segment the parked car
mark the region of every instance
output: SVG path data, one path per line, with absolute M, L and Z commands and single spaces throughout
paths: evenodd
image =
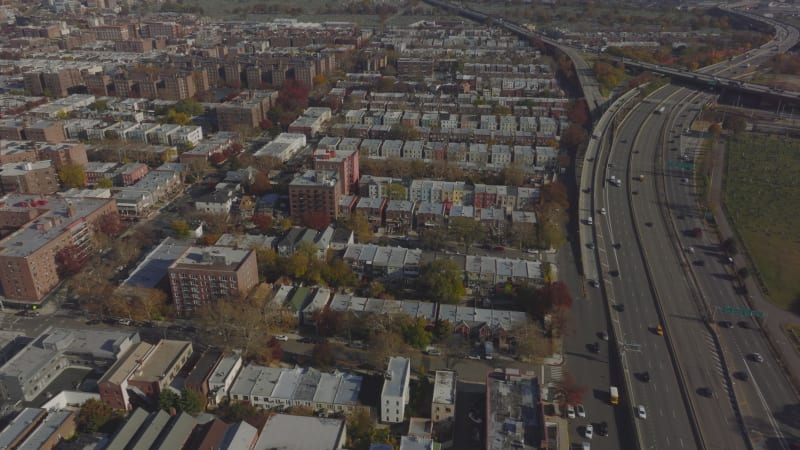
M 585 418 L 586 416 L 586 412 L 584 407 L 582 404 L 578 404 L 576 407 L 576 411 L 578 416 L 582 418 Z
M 567 417 L 570 419 L 574 419 L 576 418 L 576 414 L 575 409 L 572 405 L 568 405 L 567 408 Z
M 466 356 L 466 359 L 475 360 L 479 360 L 481 359 L 480 355 L 476 355 L 472 354 Z
M 281 341 L 284 342 L 288 341 L 288 337 L 285 335 L 277 335 L 273 336 L 277 341 Z
M 585 430 L 585 437 L 588 439 L 592 439 L 593 437 L 593 425 L 591 424 L 587 424 Z
M 124 326 L 130 326 L 132 323 L 133 322 L 129 319 L 124 318 L 118 320 L 117 323 Z
M 647 418 L 647 414 L 644 406 L 642 405 L 638 405 L 637 408 L 637 416 L 642 419 L 646 419 Z

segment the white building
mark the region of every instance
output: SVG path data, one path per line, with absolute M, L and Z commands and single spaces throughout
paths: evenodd
M 210 404 L 215 405 L 220 404 L 227 395 L 242 366 L 242 357 L 238 354 L 231 354 L 222 358 L 214 369 L 212 374 L 209 378 L 208 383 L 209 394 L 208 395 Z
M 385 380 L 381 394 L 380 413 L 381 422 L 388 423 L 399 423 L 404 421 L 404 416 L 405 408 L 409 401 L 410 397 L 410 390 L 409 386 L 410 378 L 410 359 L 402 357 L 391 357 L 385 375 Z

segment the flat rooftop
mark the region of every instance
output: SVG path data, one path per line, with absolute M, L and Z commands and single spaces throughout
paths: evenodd
M 433 395 L 433 402 L 443 404 L 454 404 L 455 400 L 455 389 L 456 385 L 455 380 L 455 372 L 451 371 L 436 371 Z
M 190 243 L 169 237 L 166 237 L 155 249 L 151 251 L 122 284 L 129 286 L 152 288 L 158 285 L 160 281 L 167 276 L 167 269 L 187 250 L 191 247 Z
M 387 375 L 391 373 L 391 378 L 385 378 L 381 396 L 401 397 L 406 381 L 407 371 L 410 367 L 410 361 L 408 358 L 400 357 L 391 357 L 387 369 Z
M 169 340 L 161 340 L 156 346 L 156 348 L 142 365 L 141 372 L 131 377 L 130 380 L 135 381 L 154 382 L 160 380 L 162 375 L 167 372 L 177 361 L 186 348 L 191 347 L 191 343 L 187 341 Z
M 33 208 L 37 210 L 38 215 L 35 219 L 21 227 L 0 242 L 0 255 L 15 257 L 24 257 L 32 254 L 58 236 L 84 221 L 84 217 L 94 212 L 113 200 L 108 199 L 88 198 L 73 198 L 65 199 L 57 197 L 26 194 L 10 194 L 0 199 L 0 215 L 4 211 L 23 211 Z M 73 213 L 69 214 L 68 209 L 71 205 Z
M 248 249 L 240 249 L 222 246 L 196 247 L 191 246 L 169 267 L 174 268 L 187 268 L 208 267 L 235 268 L 245 260 L 252 250 Z

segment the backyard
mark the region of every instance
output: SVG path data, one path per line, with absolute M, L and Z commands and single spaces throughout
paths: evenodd
M 743 134 L 728 141 L 727 169 L 723 195 L 726 211 L 737 230 L 773 302 L 777 305 L 787 309 L 800 307 L 800 279 L 797 275 L 797 269 L 800 265 L 800 217 L 797 213 L 800 208 L 800 139 L 752 134 Z

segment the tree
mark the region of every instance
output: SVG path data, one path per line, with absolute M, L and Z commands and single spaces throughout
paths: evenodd
M 424 349 L 430 345 L 432 338 L 432 333 L 426 329 L 427 321 L 423 318 L 417 318 L 415 319 L 408 316 L 401 315 L 397 320 L 399 322 L 404 341 L 409 345 L 418 349 Z
M 467 254 L 473 244 L 484 239 L 486 234 L 486 229 L 481 223 L 466 217 L 457 217 L 450 220 L 448 228 L 453 238 L 464 244 L 465 252 Z
M 104 214 L 95 222 L 97 231 L 111 237 L 115 237 L 119 235 L 125 227 L 120 218 L 119 214 L 116 212 Z
M 387 199 L 390 200 L 408 200 L 407 189 L 404 185 L 397 183 L 391 183 L 386 187 Z
M 180 396 L 171 389 L 165 388 L 159 395 L 158 404 L 160 409 L 169 411 L 171 409 L 179 409 Z
M 76 419 L 77 428 L 79 432 L 89 434 L 97 432 L 110 422 L 118 418 L 119 415 L 108 402 L 95 399 L 89 399 L 82 404 Z
M 181 393 L 178 403 L 179 410 L 187 413 L 193 415 L 199 414 L 201 412 L 205 409 L 205 401 L 199 394 L 192 389 L 188 388 L 184 388 Z
M 60 277 L 70 276 L 78 273 L 85 267 L 87 260 L 86 255 L 84 250 L 73 244 L 71 244 L 61 249 L 56 253 L 55 258 L 58 273 Z
M 723 121 L 722 126 L 723 129 L 732 131 L 734 134 L 738 134 L 746 130 L 747 125 L 747 121 L 743 117 L 736 115 L 728 114 Z
M 100 189 L 109 189 L 113 187 L 113 180 L 110 178 L 103 178 L 98 181 L 96 186 Z
M 340 330 L 341 317 L 342 313 L 336 310 L 326 307 L 325 307 L 313 313 L 312 317 L 317 329 L 317 333 L 321 336 L 326 337 L 331 337 L 336 335 Z
M 306 211 L 301 217 L 301 221 L 302 225 L 316 230 L 321 231 L 328 227 L 331 221 L 330 216 L 327 211 Z
M 573 154 L 587 143 L 589 135 L 583 127 L 575 124 L 571 124 L 562 132 L 560 141 L 560 147 L 572 154 Z
M 373 238 L 373 234 L 372 229 L 366 216 L 362 211 L 356 211 L 344 222 L 344 226 L 349 229 L 354 233 L 355 241 L 361 243 L 366 242 Z
M 357 279 L 355 274 L 350 266 L 345 261 L 340 258 L 329 258 L 326 264 L 322 265 L 321 270 L 321 275 L 325 282 L 332 288 L 347 287 L 354 287 L 357 283 Z
M 172 222 L 171 226 L 177 237 L 182 239 L 187 238 L 191 235 L 190 228 L 188 224 L 185 220 L 176 220 Z
M 325 340 L 314 345 L 311 357 L 313 366 L 318 367 L 322 370 L 325 370 L 335 365 L 335 359 L 330 344 Z
M 255 173 L 253 181 L 247 187 L 248 193 L 252 195 L 259 196 L 263 195 L 270 191 L 271 185 L 269 178 L 265 173 L 259 171 Z
M 184 113 L 190 116 L 198 116 L 204 114 L 204 109 L 203 105 L 196 100 L 192 98 L 186 98 L 178 101 L 174 106 L 174 110 L 179 113 Z
M 583 396 L 588 392 L 588 387 L 579 385 L 572 374 L 568 372 L 564 372 L 555 387 L 557 397 L 563 407 L 567 405 L 574 405 L 582 403 Z
M 722 129 L 720 125 L 720 124 L 715 122 L 710 125 L 708 129 L 708 132 L 715 136 L 717 136 L 721 133 Z
M 65 164 L 60 169 L 58 175 L 62 185 L 66 188 L 83 188 L 86 184 L 86 175 L 84 167 L 79 164 Z
M 257 227 L 260 232 L 265 234 L 269 233 L 273 223 L 273 218 L 270 214 L 262 213 L 257 213 L 253 215 L 252 220 L 253 224 Z
M 458 266 L 454 261 L 447 259 L 436 259 L 422 266 L 420 273 L 420 287 L 423 294 L 430 300 L 436 302 L 450 304 L 456 304 L 460 302 L 466 292 L 463 282 L 463 276 Z

